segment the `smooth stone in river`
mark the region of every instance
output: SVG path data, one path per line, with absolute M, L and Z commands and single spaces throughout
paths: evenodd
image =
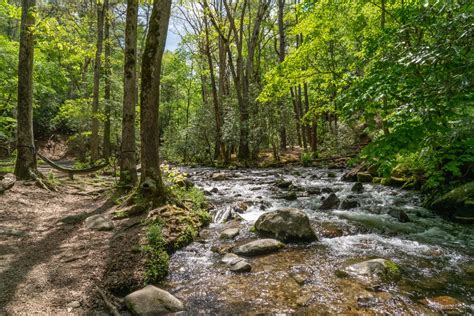
M 229 228 L 224 230 L 223 230 L 220 235 L 220 239 L 232 239 L 238 235 L 240 231 L 240 229 L 238 228 Z
M 247 243 L 235 248 L 233 252 L 236 254 L 246 256 L 253 256 L 258 255 L 265 254 L 277 251 L 285 246 L 284 244 L 277 240 L 273 239 L 260 239 Z
M 244 260 L 238 260 L 235 262 L 231 263 L 230 270 L 230 271 L 238 273 L 249 272 L 250 272 L 252 268 L 250 264 L 246 261 L 248 260 L 242 259 Z

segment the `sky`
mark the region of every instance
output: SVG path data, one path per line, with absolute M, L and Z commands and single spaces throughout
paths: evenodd
M 174 23 L 170 22 L 167 36 L 166 45 L 165 49 L 171 51 L 175 51 L 178 47 L 179 44 L 181 40 L 176 29 L 176 25 Z

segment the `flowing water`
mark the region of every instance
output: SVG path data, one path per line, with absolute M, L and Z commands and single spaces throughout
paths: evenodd
M 188 169 L 192 181 L 208 192 L 213 207 L 214 222 L 202 232 L 198 240 L 173 255 L 170 262 L 170 275 L 163 286 L 185 302 L 189 314 L 322 314 L 326 313 L 379 314 L 471 314 L 474 310 L 474 226 L 461 225 L 443 220 L 420 206 L 421 202 L 417 193 L 373 184 L 365 184 L 363 193 L 351 193 L 352 183 L 339 181 L 343 170 L 337 171 L 312 168 L 287 168 L 283 169 L 236 170 Z M 231 272 L 228 267 L 220 262 L 223 252 L 233 246 L 259 238 L 252 230 L 252 225 L 262 213 L 284 207 L 298 208 L 306 212 L 319 237 L 318 241 L 302 244 L 287 244 L 282 251 L 247 259 L 252 266 L 252 272 L 238 274 Z M 399 266 L 400 278 L 370 286 L 350 278 L 342 277 L 335 272 L 351 263 L 374 258 L 390 259 Z M 358 206 L 351 209 L 320 210 L 321 198 L 327 196 L 332 190 L 341 201 L 349 199 L 358 201 Z M 292 201 L 282 199 L 289 190 L 276 188 L 275 181 L 280 179 L 291 181 L 299 198 Z M 219 240 L 220 232 L 227 227 L 240 227 L 240 233 L 233 241 Z M 215 172 L 223 173 L 226 180 L 214 181 L 211 176 Z M 401 222 L 398 217 L 401 211 L 408 215 L 409 222 Z

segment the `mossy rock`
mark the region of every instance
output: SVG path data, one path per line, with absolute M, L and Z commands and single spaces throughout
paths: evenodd
M 370 182 L 368 183 L 372 182 L 373 177 L 367 172 L 358 172 L 357 175 L 357 182 L 361 182 L 365 183 Z
M 450 191 L 434 201 L 429 208 L 440 214 L 457 220 L 464 223 L 474 223 L 474 182 L 470 182 L 465 184 Z

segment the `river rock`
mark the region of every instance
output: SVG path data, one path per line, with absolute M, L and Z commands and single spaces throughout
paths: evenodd
M 357 182 L 352 186 L 351 191 L 357 193 L 362 193 L 364 190 L 363 184 L 361 182 Z
M 242 201 L 237 203 L 233 206 L 233 210 L 238 213 L 243 213 L 249 208 L 250 204 L 249 202 L 244 202 Z
M 227 253 L 221 258 L 220 262 L 225 264 L 230 265 L 232 263 L 237 261 L 237 259 L 242 258 L 237 255 L 233 253 Z
M 310 195 L 317 195 L 321 194 L 321 188 L 317 187 L 307 187 L 306 190 L 307 194 Z
M 263 214 L 259 217 L 255 224 L 255 230 L 261 234 L 271 236 L 277 239 L 285 241 L 312 241 L 317 240 L 316 234 L 311 226 L 308 216 L 303 211 L 292 208 L 286 208 L 284 209 L 280 209 Z
M 244 259 L 240 260 L 239 260 L 236 262 L 231 264 L 230 269 L 230 271 L 238 273 L 250 272 L 252 268 L 248 261 Z
M 125 303 L 132 313 L 138 315 L 158 315 L 178 312 L 184 310 L 184 304 L 170 293 L 151 285 L 149 285 L 144 288 L 130 294 L 125 297 Z
M 288 189 L 292 184 L 292 182 L 288 180 L 281 179 L 277 179 L 279 180 L 275 181 L 275 186 L 281 189 Z
M 410 222 L 410 218 L 408 216 L 403 210 L 397 209 L 391 209 L 387 214 L 397 219 L 401 222 L 403 223 Z
M 113 220 L 108 219 L 101 215 L 92 215 L 94 216 L 87 217 L 85 220 L 85 226 L 90 229 L 98 231 L 108 231 L 113 230 L 115 224 L 111 221 Z
M 368 183 L 372 182 L 372 178 L 373 178 L 371 174 L 367 172 L 358 172 L 357 175 L 357 181 L 360 182 L 364 182 Z
M 340 208 L 346 210 L 355 208 L 359 206 L 359 202 L 355 200 L 350 199 L 346 199 L 342 201 Z
M 430 208 L 438 213 L 452 218 L 465 223 L 470 223 L 474 222 L 474 181 L 473 181 L 454 189 L 437 199 L 431 204 Z
M 218 191 L 218 188 L 215 187 L 211 189 L 210 192 L 213 193 L 218 193 L 219 189 Z
M 220 239 L 232 239 L 238 235 L 240 231 L 240 229 L 238 228 L 228 228 L 221 232 L 220 237 Z
M 211 175 L 211 179 L 214 181 L 223 181 L 228 179 L 228 177 L 225 173 L 219 172 L 218 173 L 214 173 Z
M 331 193 L 329 196 L 322 201 L 322 205 L 320 207 L 321 210 L 327 210 L 337 208 L 340 202 L 339 198 L 337 197 L 335 193 Z
M 233 252 L 236 254 L 246 256 L 253 256 L 258 255 L 265 254 L 277 251 L 285 246 L 284 244 L 277 240 L 273 239 L 260 239 L 245 244 L 235 248 Z
M 342 274 L 347 274 L 347 275 L 365 283 L 369 283 L 370 284 L 379 282 L 392 275 L 398 272 L 398 267 L 394 263 L 390 261 L 385 259 L 378 258 L 376 259 L 369 260 L 358 263 L 352 264 L 346 267 L 342 270 Z

